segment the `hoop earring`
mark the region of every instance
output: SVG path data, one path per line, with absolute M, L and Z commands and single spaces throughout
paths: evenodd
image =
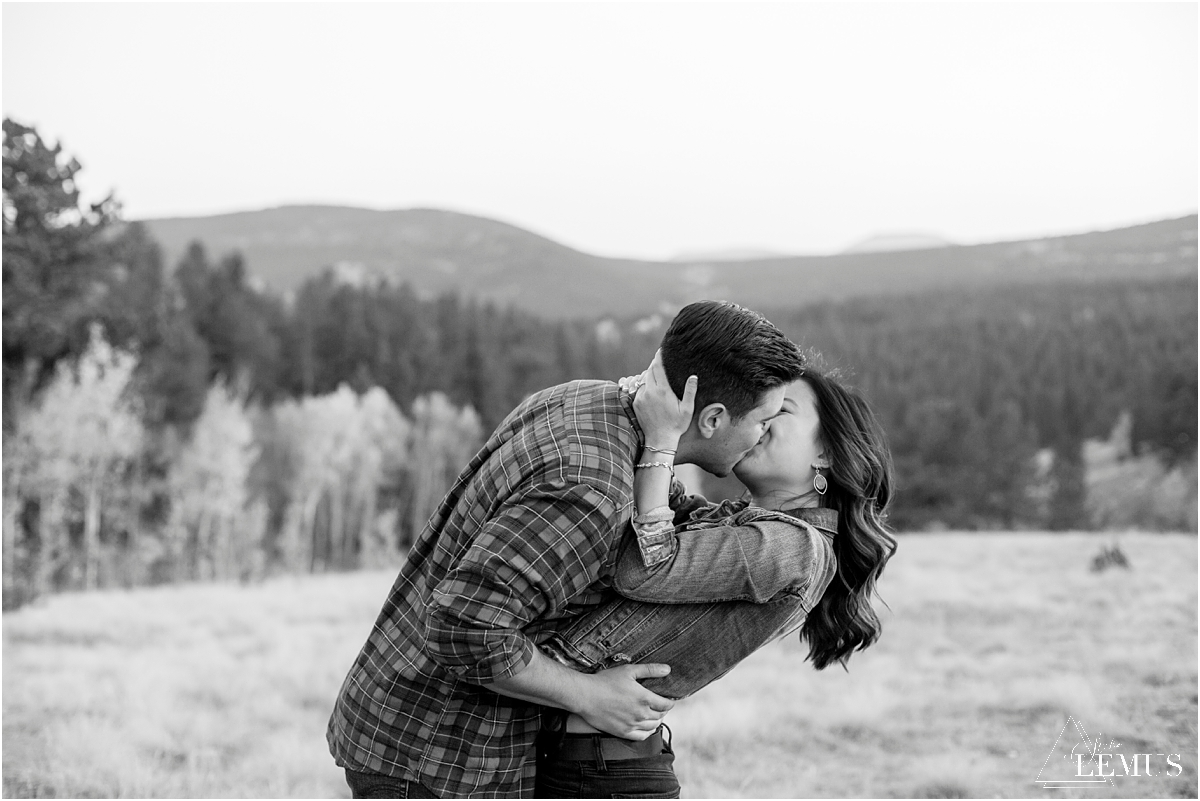
M 823 496 L 827 491 L 828 483 L 824 475 L 822 475 L 820 466 L 816 470 L 816 474 L 813 480 L 813 485 L 815 490 L 818 494 Z

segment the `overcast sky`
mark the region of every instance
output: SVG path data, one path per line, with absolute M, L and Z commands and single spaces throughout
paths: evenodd
M 927 232 L 966 243 L 1111 227 L 1194 212 L 1197 206 L 1197 4 L 1149 4 L 502 4 L 3 4 L 3 110 L 80 158 L 83 187 L 95 196 L 114 188 L 129 218 L 208 214 L 296 203 L 330 203 L 380 208 L 441 207 L 503 219 L 591 253 L 649 258 L 737 246 L 803 254 L 836 252 L 874 233 Z

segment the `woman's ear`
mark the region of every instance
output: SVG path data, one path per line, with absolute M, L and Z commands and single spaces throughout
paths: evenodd
M 829 469 L 830 467 L 830 462 L 823 450 L 816 458 L 811 466 L 814 468 Z
M 712 403 L 702 409 L 696 417 L 696 424 L 700 436 L 707 439 L 715 435 L 722 425 L 726 424 L 727 412 L 726 407 L 721 403 Z

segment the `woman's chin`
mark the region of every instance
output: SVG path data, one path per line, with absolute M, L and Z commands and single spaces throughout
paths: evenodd
M 759 446 L 757 444 L 745 453 L 739 461 L 734 465 L 733 470 L 734 473 L 745 468 L 746 465 L 753 464 L 759 452 Z

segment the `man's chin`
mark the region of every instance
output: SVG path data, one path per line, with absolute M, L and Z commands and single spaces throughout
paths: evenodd
M 736 476 L 743 464 L 753 451 L 753 448 L 752 450 L 743 455 L 738 461 L 733 464 L 727 474 L 732 473 Z
M 718 478 L 725 478 L 732 474 L 733 466 L 728 464 L 724 465 L 715 464 L 704 462 L 694 462 L 695 466 L 707 473 Z
M 749 451 L 733 462 L 723 464 L 697 463 L 698 466 L 705 471 L 718 478 L 725 478 L 735 474 L 742 461 L 751 453 Z

